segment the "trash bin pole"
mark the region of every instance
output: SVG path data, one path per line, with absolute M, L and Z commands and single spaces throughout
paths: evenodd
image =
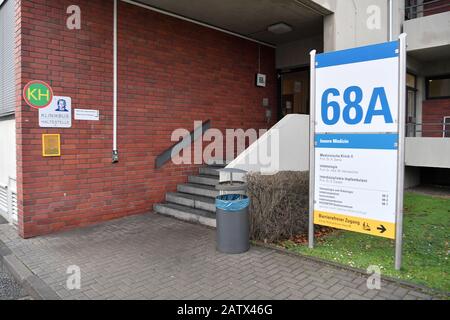
M 217 229 L 217 248 L 219 252 L 234 254 L 242 253 L 248 251 L 250 247 L 249 236 L 250 227 L 249 224 L 249 220 L 248 207 L 238 211 L 226 211 L 218 208 L 216 209 Z

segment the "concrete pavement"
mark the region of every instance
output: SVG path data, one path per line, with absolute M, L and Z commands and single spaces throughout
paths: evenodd
M 203 226 L 186 223 L 170 218 L 151 213 L 116 220 L 80 229 L 24 240 L 9 225 L 0 225 L 0 238 L 16 258 L 42 282 L 41 286 L 53 291 L 60 299 L 433 299 L 431 295 L 415 288 L 391 281 L 382 281 L 381 290 L 369 290 L 366 285 L 367 276 L 306 258 L 290 255 L 267 248 L 253 246 L 249 252 L 239 255 L 225 255 L 215 251 L 215 230 Z M 67 279 L 73 286 L 78 267 L 81 275 L 80 289 L 67 289 Z

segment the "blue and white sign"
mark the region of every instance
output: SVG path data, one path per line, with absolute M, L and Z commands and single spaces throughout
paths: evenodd
M 399 41 L 340 51 L 316 55 L 316 132 L 344 132 L 348 133 L 365 132 L 398 132 L 399 70 Z
M 51 102 L 47 107 L 39 109 L 39 126 L 47 128 L 70 128 L 72 125 L 71 97 L 58 96 L 54 96 Z
M 314 138 L 314 206 L 313 211 L 314 223 L 322 225 L 394 239 L 396 234 L 397 186 L 399 133 L 400 53 L 400 40 L 380 44 L 315 55 L 315 81 L 313 94 L 315 123 Z

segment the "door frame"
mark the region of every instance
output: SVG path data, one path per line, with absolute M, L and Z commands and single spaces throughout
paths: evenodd
M 282 111 L 282 75 L 287 74 L 305 71 L 310 71 L 310 65 L 308 64 L 306 65 L 289 68 L 285 68 L 277 69 L 277 121 L 279 121 L 283 118 Z

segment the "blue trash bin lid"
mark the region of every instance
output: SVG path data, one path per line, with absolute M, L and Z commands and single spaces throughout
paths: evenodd
M 216 202 L 215 200 L 216 208 L 226 211 L 239 211 L 247 207 L 248 207 L 250 201 L 248 197 L 249 196 L 237 194 L 229 194 L 225 195 L 221 195 L 216 197 Z

